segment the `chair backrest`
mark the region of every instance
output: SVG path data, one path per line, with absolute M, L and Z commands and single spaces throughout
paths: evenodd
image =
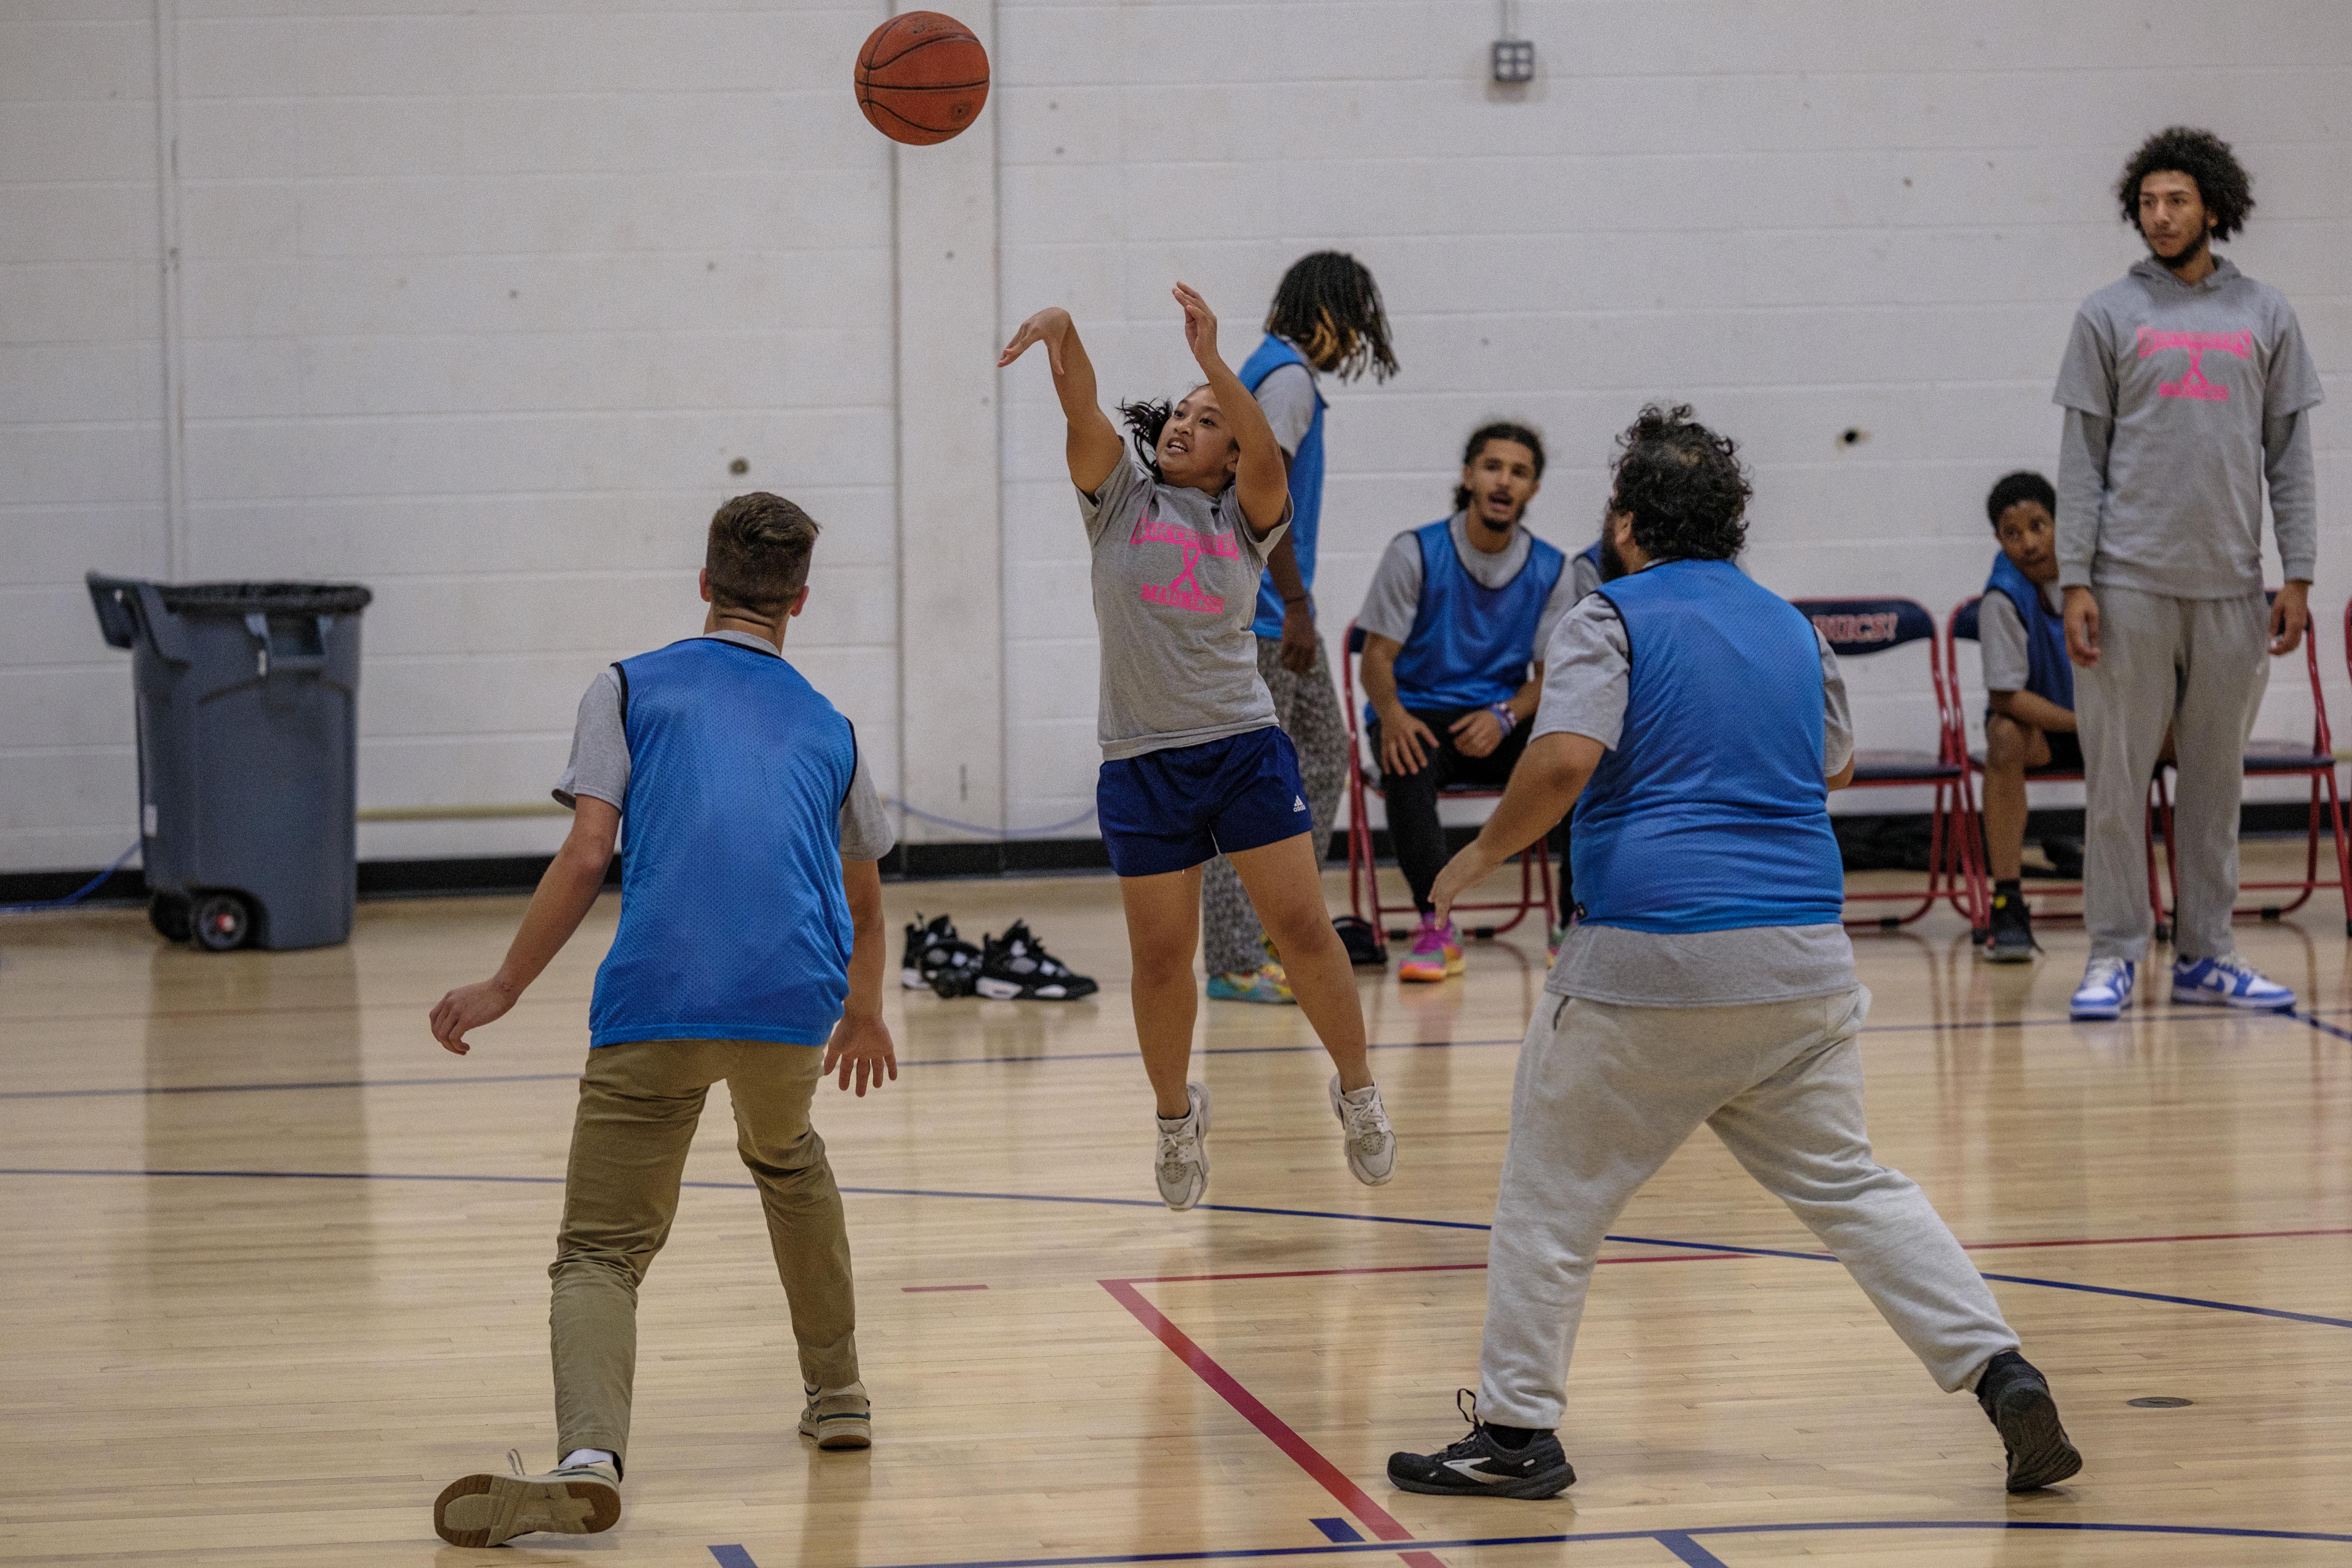
M 1348 625 L 1345 635 L 1345 652 L 1351 654 L 1360 654 L 1364 648 L 1366 634 L 1352 619 Z
M 1980 595 L 1965 600 L 1952 610 L 1948 625 L 1948 636 L 1953 640 L 1979 640 L 1979 622 L 1982 599 Z
M 1840 659 L 1882 653 L 1918 640 L 1935 641 L 1936 628 L 1932 616 L 1922 605 L 1906 597 L 1837 599 L 1819 598 L 1790 601 L 1810 620 Z

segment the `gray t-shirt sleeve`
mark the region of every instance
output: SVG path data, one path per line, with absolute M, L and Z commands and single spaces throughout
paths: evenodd
M 1591 584 L 1580 584 L 1576 567 L 1584 564 L 1580 558 L 1571 558 L 1569 569 L 1563 571 L 1541 610 L 1530 655 L 1531 662 L 1541 663 L 1563 616 L 1591 591 Z
M 1630 689 L 1630 648 L 1622 623 L 1611 601 L 1595 594 L 1580 600 L 1563 615 L 1544 648 L 1545 677 L 1529 743 L 1548 733 L 1561 731 L 1586 735 L 1614 750 L 1621 737 Z
M 1988 591 L 1979 604 L 1979 641 L 1984 683 L 1988 692 L 2015 692 L 2026 689 L 2031 668 L 2028 633 L 2024 623 L 2007 594 Z
M 1416 533 L 1410 531 L 1395 536 L 1382 554 L 1356 621 L 1360 630 L 1402 643 L 1408 640 L 1416 617 L 1423 569 Z
M 1313 422 L 1317 407 L 1317 394 L 1311 373 L 1303 365 L 1294 363 L 1280 365 L 1262 379 L 1254 395 L 1286 455 L 1294 455 Z
M 1824 732 L 1823 770 L 1825 779 L 1840 772 L 1855 754 L 1848 694 L 1834 653 L 1816 627 L 1815 634 L 1820 655 L 1824 695 Z
M 860 746 L 851 784 L 841 810 L 839 823 L 840 858 L 846 860 L 877 861 L 888 855 L 897 844 L 896 829 L 882 804 L 870 777 L 864 749 Z
M 1090 542 L 1097 541 L 1104 531 L 1150 481 L 1150 476 L 1125 453 L 1099 489 L 1092 494 L 1077 491 L 1080 514 Z
M 2110 332 L 2086 310 L 2079 311 L 2073 323 L 2053 399 L 2062 406 L 2112 419 L 2116 413 L 2117 382 L 2110 344 Z
M 576 797 L 583 795 L 605 801 L 617 808 L 625 807 L 631 764 L 623 720 L 619 677 L 609 666 L 595 678 L 579 703 L 571 756 L 551 792 L 554 799 L 568 809 L 576 809 Z

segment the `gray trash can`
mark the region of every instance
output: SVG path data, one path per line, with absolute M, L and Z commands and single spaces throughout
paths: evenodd
M 133 650 L 143 858 L 152 922 L 164 937 L 220 952 L 246 945 L 291 950 L 341 943 L 350 936 L 355 899 L 355 745 L 362 612 L 373 597 L 366 586 L 283 582 L 169 584 L 89 574 L 86 579 L 107 643 Z

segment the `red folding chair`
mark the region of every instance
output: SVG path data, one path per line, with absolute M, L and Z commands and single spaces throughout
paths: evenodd
M 1347 628 L 1341 678 L 1349 749 L 1348 848 L 1350 906 L 1353 912 L 1400 941 L 1412 935 L 1409 928 L 1384 928 L 1384 916 L 1394 913 L 1418 919 L 1419 910 L 1410 899 L 1391 903 L 1381 899 L 1367 801 L 1381 795 L 1378 757 L 1368 757 L 1360 734 L 1361 715 L 1357 698 L 1356 668 L 1366 636 L 1352 621 Z M 1554 907 L 1553 879 L 1545 839 L 1540 837 L 1517 857 L 1521 870 L 1517 899 L 1456 903 L 1454 913 L 1509 911 L 1509 918 L 1500 923 L 1466 926 L 1468 935 L 1487 939 L 1514 928 L 1532 911 L 1543 912 L 1548 934 Z M 1500 799 L 1502 791 L 1486 786 L 1457 785 L 1440 790 L 1441 800 Z
M 1954 699 L 1946 680 L 1944 648 L 1930 612 L 1912 599 L 1892 598 L 1799 599 L 1790 602 L 1808 617 L 1842 662 L 1881 656 L 1916 642 L 1927 644 L 1930 685 L 1937 708 L 1937 743 L 1935 751 L 1856 749 L 1852 788 L 1926 787 L 1933 790 L 1927 880 L 1922 890 L 1847 891 L 1849 904 L 1899 902 L 1913 904 L 1907 912 L 1873 919 L 1847 919 L 1847 928 L 1894 930 L 1923 917 L 1939 901 L 1950 900 L 1976 931 L 1989 922 L 1989 900 L 1963 748 L 1954 746 Z
M 2305 872 L 2301 880 L 2241 881 L 2241 892 L 2294 891 L 2293 902 L 2235 907 L 2231 918 L 2275 921 L 2301 908 L 2320 887 L 2334 887 L 2347 901 L 2347 937 L 2352 937 L 2352 855 L 2347 855 L 2331 734 L 2321 688 L 2315 626 L 2305 632 L 2306 666 L 2314 710 L 2313 739 L 2308 748 L 2293 741 L 2252 741 L 2248 744 L 2243 767 L 2247 778 L 2306 777 L 2310 782 Z M 2178 886 L 2169 783 L 2161 768 L 2156 782 L 2158 809 L 2164 827 L 2166 870 L 2173 911 L 2177 911 Z M 2334 848 L 2336 877 L 2322 880 L 2318 858 L 2323 817 Z M 2347 637 L 2352 637 L 2352 602 L 2346 605 Z M 2159 935 L 2168 934 L 2169 911 L 2160 916 Z M 2352 668 L 2352 644 L 2347 644 L 2347 668 Z M 2266 598 L 2274 600 L 2276 590 L 2267 590 Z
M 1985 772 L 1985 753 L 1969 746 L 1966 727 L 1968 703 L 1961 686 L 1957 642 L 1960 640 L 1979 641 L 1979 616 L 1982 599 L 1980 595 L 1961 601 L 1947 620 L 1944 666 L 1951 700 L 1944 705 L 1948 727 L 1945 753 L 1964 759 L 1970 778 L 1964 793 L 1970 819 L 1967 831 L 1972 843 L 1982 844 L 1981 810 L 1976 802 L 1974 780 Z M 2156 780 L 2152 777 L 2144 824 L 2148 894 L 2159 941 L 2168 936 L 2164 900 L 2158 883 L 2153 826 L 2158 812 Z M 2082 771 L 2056 766 L 2027 770 L 2027 784 L 2083 782 Z M 2037 882 L 2034 891 L 2038 898 L 2079 898 L 2084 890 L 2082 882 Z M 2038 921 L 2081 921 L 2082 910 L 2054 911 L 2038 908 L 2032 917 Z M 1972 935 L 1979 943 L 1990 940 L 1989 927 L 1972 921 Z

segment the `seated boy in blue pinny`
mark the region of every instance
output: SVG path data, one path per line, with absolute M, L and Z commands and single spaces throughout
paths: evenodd
M 456 1546 L 491 1546 L 525 1532 L 596 1533 L 617 1522 L 632 1406 L 637 1291 L 676 1215 L 682 1172 L 709 1086 L 727 1082 L 742 1159 L 758 1186 L 799 1352 L 805 1400 L 797 1429 L 822 1449 L 867 1447 L 872 1413 L 858 1368 L 850 1257 L 840 1194 L 809 1112 L 817 1084 L 833 1071 L 859 1095 L 897 1074 L 893 1041 L 880 1013 L 886 953 L 877 862 L 896 843 L 848 721 L 781 654 L 787 628 L 804 605 L 816 523 L 783 498 L 758 492 L 728 501 L 711 521 L 700 592 L 710 606 L 700 635 L 612 665 L 583 698 L 571 763 L 553 793 L 576 813 L 570 835 L 543 878 L 498 974 L 450 992 L 431 1012 L 432 1034 L 450 1052 L 467 1054 L 466 1032 L 501 1017 L 572 936 L 598 894 L 622 824 L 628 826 L 618 931 L 597 974 L 552 1279 L 551 1334 L 560 1463 L 551 1473 L 467 1474 L 450 1484 L 436 1501 L 436 1531 Z

